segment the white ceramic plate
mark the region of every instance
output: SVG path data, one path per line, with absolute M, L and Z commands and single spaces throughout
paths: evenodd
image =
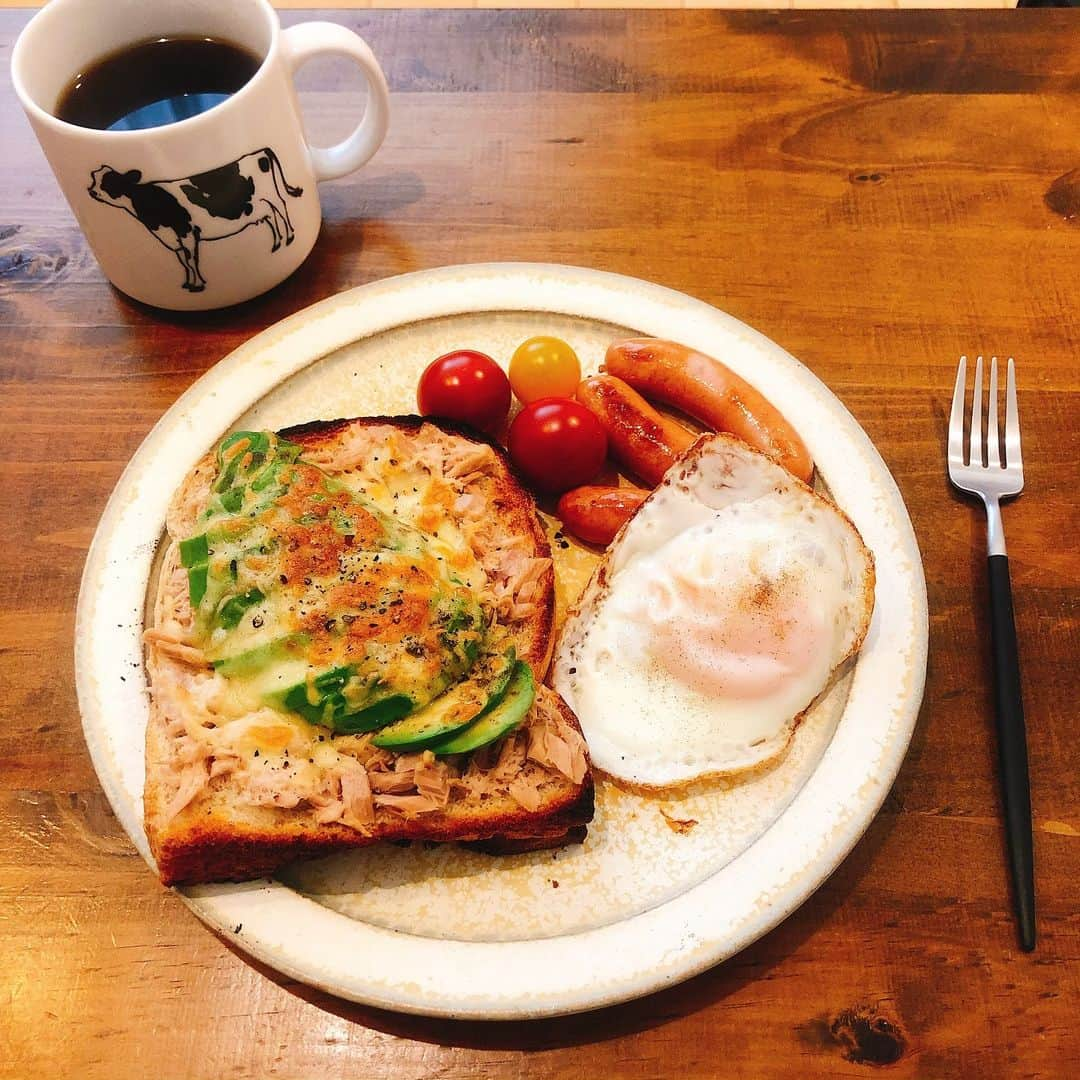
M 633 795 L 599 782 L 597 816 L 582 846 L 497 859 L 456 848 L 376 848 L 296 868 L 279 880 L 181 890 L 194 912 L 255 957 L 288 975 L 352 1000 L 403 1011 L 451 1017 L 518 1018 L 568 1013 L 627 1000 L 680 981 L 730 956 L 779 923 L 818 887 L 856 843 L 886 796 L 906 751 L 923 691 L 927 636 L 925 585 L 916 541 L 896 486 L 868 437 L 834 396 L 808 370 L 771 341 L 712 307 L 669 290 L 615 275 L 556 265 L 495 264 L 441 269 L 381 281 L 326 300 L 263 332 L 219 363 L 176 402 L 145 440 L 110 498 L 87 559 L 76 620 L 76 673 L 85 734 L 101 782 L 125 830 L 152 865 L 142 827 L 143 743 L 148 708 L 140 638 L 148 583 L 169 497 L 196 460 L 232 426 L 281 426 L 317 418 L 414 411 L 415 378 L 431 358 L 454 347 L 473 347 L 507 358 L 516 343 L 535 333 L 554 333 L 574 343 L 586 370 L 596 369 L 608 341 L 633 334 L 674 339 L 718 357 L 757 386 L 798 427 L 834 497 L 856 523 L 877 561 L 877 604 L 871 629 L 856 665 L 812 710 L 782 762 L 766 774 L 736 783 L 700 786 L 677 798 Z M 672 829 L 668 818 L 697 822 L 688 832 Z

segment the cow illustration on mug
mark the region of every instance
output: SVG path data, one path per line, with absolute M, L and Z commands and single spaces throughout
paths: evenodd
M 141 170 L 118 171 L 104 164 L 91 173 L 90 196 L 101 203 L 122 209 L 137 219 L 164 246 L 175 253 L 185 272 L 182 288 L 195 293 L 204 290 L 207 284 L 199 268 L 199 244 L 231 237 L 252 226 L 266 223 L 272 236 L 271 253 L 293 242 L 294 232 L 288 209 L 288 199 L 301 196 L 304 189 L 288 184 L 275 151 L 265 147 L 212 170 L 181 179 L 143 181 Z

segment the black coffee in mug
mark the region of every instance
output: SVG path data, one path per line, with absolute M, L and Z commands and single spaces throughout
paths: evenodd
M 389 93 L 380 65 L 363 39 L 342 25 L 312 21 L 283 28 L 269 0 L 51 0 L 34 15 L 17 39 L 11 60 L 11 83 L 93 253 L 116 288 L 144 304 L 179 312 L 221 309 L 257 297 L 285 280 L 300 266 L 316 242 L 322 219 L 317 182 L 346 175 L 367 163 L 385 138 L 389 115 Z M 357 102 L 358 123 L 347 137 L 333 146 L 312 146 L 306 141 L 293 74 L 310 59 L 333 56 L 351 59 L 368 88 L 366 100 Z
M 228 41 L 207 37 L 161 37 L 132 44 L 95 61 L 73 77 L 60 95 L 54 113 L 61 120 L 87 128 L 115 131 L 144 129 L 166 125 L 198 115 L 224 101 L 250 81 L 262 61 L 252 52 Z

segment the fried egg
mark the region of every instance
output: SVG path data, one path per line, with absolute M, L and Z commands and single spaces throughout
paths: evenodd
M 553 684 L 579 717 L 594 765 L 610 776 L 643 787 L 667 787 L 709 776 L 738 773 L 764 764 L 784 751 L 801 716 L 826 686 L 837 667 L 861 647 L 873 609 L 874 573 L 872 557 L 851 521 L 835 506 L 760 453 L 728 435 L 702 437 L 669 472 L 612 544 L 564 628 L 553 672 Z

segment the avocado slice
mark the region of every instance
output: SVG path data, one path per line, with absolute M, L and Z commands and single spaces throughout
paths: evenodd
M 400 751 L 419 749 L 444 738 L 468 724 L 499 702 L 507 691 L 515 665 L 515 652 L 511 649 L 505 654 L 492 656 L 482 661 L 466 681 L 459 683 L 415 713 L 385 728 L 371 741 L 380 748 Z
M 245 681 L 258 693 L 264 703 L 277 710 L 295 713 L 313 724 L 328 726 L 338 733 L 351 734 L 374 731 L 401 720 L 415 709 L 417 702 L 406 693 L 386 693 L 373 699 L 369 696 L 358 709 L 356 701 L 350 701 L 346 689 L 355 674 L 355 668 L 348 666 L 330 668 L 312 677 L 303 651 L 310 640 L 306 634 L 296 633 L 283 636 L 236 654 L 211 660 L 216 671 L 228 677 Z M 508 665 L 505 678 L 508 682 L 510 669 Z
M 470 752 L 489 744 L 519 725 L 527 714 L 535 699 L 535 683 L 530 666 L 522 661 L 516 661 L 507 688 L 501 700 L 468 725 L 440 741 L 428 744 L 428 748 L 440 756 Z
M 298 714 L 311 723 L 330 727 L 338 733 L 359 733 L 379 729 L 406 716 L 413 710 L 415 703 L 408 695 L 400 693 L 388 694 L 352 711 L 345 690 L 357 672 L 351 665 L 329 669 L 314 677 L 309 685 L 308 680 L 295 684 L 282 692 L 268 696 L 268 703 Z
M 382 728 L 403 718 L 411 712 L 416 703 L 406 694 L 391 694 L 353 713 L 341 716 L 335 716 L 332 725 L 336 732 L 349 734 L 366 732 Z
M 216 671 L 223 675 L 233 677 L 249 677 L 263 670 L 273 664 L 281 664 L 286 661 L 302 661 L 302 651 L 310 640 L 306 634 L 295 633 L 271 640 L 242 652 L 226 657 L 212 659 L 211 662 Z
M 342 690 L 356 672 L 352 666 L 342 666 L 329 669 L 311 678 L 310 682 L 306 679 L 289 687 L 277 696 L 282 707 L 301 716 L 312 724 L 335 726 L 336 719 L 345 712 L 347 708 Z

